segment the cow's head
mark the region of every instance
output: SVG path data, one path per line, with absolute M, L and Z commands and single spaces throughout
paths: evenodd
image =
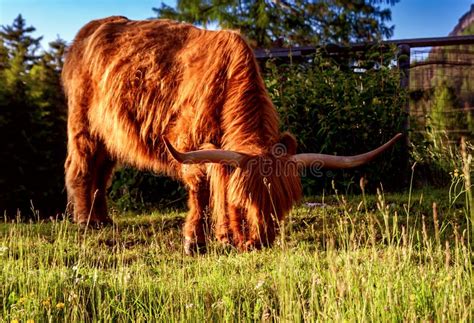
M 310 153 L 296 154 L 296 140 L 292 135 L 285 133 L 281 136 L 280 141 L 263 154 L 251 155 L 239 152 L 220 149 L 208 149 L 186 152 L 178 152 L 165 137 L 163 138 L 169 152 L 178 162 L 188 164 L 209 164 L 211 169 L 215 164 L 225 165 L 229 170 L 225 181 L 221 181 L 223 187 L 216 189 L 225 193 L 226 213 L 233 212 L 233 217 L 237 217 L 242 223 L 242 237 L 232 231 L 234 243 L 245 248 L 245 244 L 254 244 L 255 246 L 271 244 L 275 237 L 275 232 L 284 217 L 301 197 L 302 193 L 300 177 L 303 170 L 309 169 L 314 173 L 319 173 L 322 168 L 337 169 L 344 169 L 356 167 L 367 163 L 392 146 L 402 135 L 398 134 L 385 144 L 369 152 L 353 156 L 339 156 Z M 227 213 L 216 216 L 229 216 Z

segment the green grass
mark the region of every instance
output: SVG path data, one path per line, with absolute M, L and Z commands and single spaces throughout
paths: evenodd
M 450 201 L 446 191 L 416 191 L 408 199 L 408 194 L 368 195 L 365 201 L 360 197 L 331 196 L 307 199 L 314 202 L 324 202 L 326 207 L 302 205 L 294 209 L 282 228 L 282 233 L 273 248 L 246 253 L 224 248 L 211 240 L 208 254 L 194 257 L 184 256 L 181 244 L 181 227 L 185 213 L 176 211 L 143 215 L 115 215 L 116 225 L 102 230 L 83 230 L 67 221 L 32 223 L 0 223 L 0 316 L 5 321 L 65 322 L 104 321 L 289 321 L 293 322 L 308 321 L 473 321 L 473 261 L 465 209 L 462 203 Z M 433 224 L 432 202 L 438 203 L 438 225 Z

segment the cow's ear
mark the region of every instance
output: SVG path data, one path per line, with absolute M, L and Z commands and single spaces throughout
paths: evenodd
M 284 145 L 286 147 L 287 153 L 288 155 L 292 155 L 296 154 L 297 144 L 296 138 L 290 133 L 289 132 L 285 132 L 281 134 L 280 139 L 280 143 Z

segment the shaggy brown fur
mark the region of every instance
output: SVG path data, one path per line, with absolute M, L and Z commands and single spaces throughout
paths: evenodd
M 74 220 L 79 223 L 98 223 L 108 221 L 106 201 L 106 188 L 116 161 L 127 163 L 141 169 L 162 172 L 182 180 L 189 189 L 189 212 L 184 229 L 184 236 L 188 241 L 201 243 L 205 241 L 203 217 L 207 209 L 213 209 L 216 235 L 221 241 L 229 241 L 243 249 L 273 242 L 277 223 L 301 196 L 300 180 L 296 173 L 282 175 L 274 173 L 263 174 L 259 168 L 262 162 L 272 164 L 287 160 L 288 156 L 275 156 L 271 150 L 275 144 L 282 142 L 290 153 L 295 153 L 296 141 L 289 135 L 280 136 L 278 115 L 268 96 L 251 49 L 238 33 L 230 31 L 205 31 L 189 25 L 167 20 L 131 21 L 124 17 L 110 17 L 90 22 L 79 31 L 67 55 L 62 77 L 69 107 L 68 122 L 68 155 L 65 167 L 68 195 L 74 207 Z M 173 146 L 182 151 L 197 150 L 203 148 L 219 148 L 242 152 L 251 156 L 245 167 L 237 168 L 219 164 L 183 165 L 176 162 L 165 149 L 162 136 L 166 136 Z

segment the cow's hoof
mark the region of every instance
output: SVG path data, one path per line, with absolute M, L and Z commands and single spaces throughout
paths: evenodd
M 236 248 L 232 242 L 232 240 L 231 240 L 226 237 L 227 238 L 219 239 L 218 241 L 219 245 L 219 249 L 223 252 L 228 254 L 236 250 Z
M 257 250 L 260 250 L 262 247 L 261 243 L 257 241 L 253 240 L 247 240 L 245 243 L 240 245 L 239 248 L 240 250 L 245 252 Z
M 206 243 L 204 242 L 197 242 L 190 239 L 185 238 L 184 243 L 184 251 L 186 255 L 191 256 L 198 254 L 203 254 L 207 252 Z
M 221 246 L 225 247 L 232 246 L 232 242 L 231 241 L 227 236 L 222 236 L 224 237 L 218 237 L 218 239 L 217 239 Z
M 86 227 L 94 229 L 101 229 L 107 226 L 113 225 L 113 221 L 111 218 L 107 217 L 108 218 L 100 219 L 90 219 L 88 222 L 87 220 L 83 221 L 78 221 L 77 224 L 81 227 Z
M 107 217 L 102 218 L 97 221 L 101 226 L 112 226 L 114 223 L 112 219 L 113 218 L 111 218 L 107 216 Z

